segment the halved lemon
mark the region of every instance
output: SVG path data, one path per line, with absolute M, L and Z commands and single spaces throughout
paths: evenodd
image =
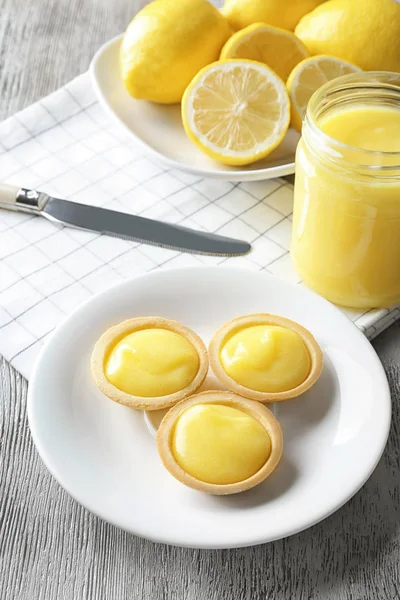
M 291 102 L 291 125 L 301 132 L 302 122 L 305 115 L 308 102 L 314 92 L 326 82 L 345 74 L 361 71 L 360 68 L 346 61 L 333 57 L 325 55 L 318 55 L 302 61 L 294 68 L 287 81 L 287 88 Z
M 246 165 L 265 157 L 280 144 L 288 128 L 290 119 L 290 101 L 284 84 L 280 78 L 264 64 L 248 60 L 228 60 L 216 62 L 206 67 L 197 74 L 185 91 L 182 102 L 182 120 L 187 135 L 198 147 L 210 157 L 220 162 L 230 165 Z
M 220 59 L 241 58 L 253 60 L 264 63 L 268 66 L 281 78 L 286 81 L 294 67 L 301 61 L 310 55 L 306 47 L 292 32 L 286 30 L 261 23 L 255 23 L 239 31 L 230 37 L 223 47 L 220 55 Z

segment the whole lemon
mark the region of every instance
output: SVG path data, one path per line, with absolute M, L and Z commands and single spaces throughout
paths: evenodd
M 329 0 L 301 19 L 295 31 L 296 36 L 300 38 L 312 54 L 328 54 L 351 62 L 366 70 L 375 70 L 400 71 L 400 5 L 397 0 L 364 0 L 360 3 L 356 0 Z
M 226 0 L 222 12 L 234 30 L 242 29 L 254 23 L 261 22 L 287 29 L 293 30 L 301 17 L 312 10 L 325 0 Z
M 127 28 L 120 48 L 120 66 L 122 79 L 129 94 L 136 98 L 169 104 L 179 102 L 186 87 L 201 68 L 218 59 L 222 47 L 232 32 L 227 22 L 220 12 L 206 0 L 154 0 L 138 13 Z

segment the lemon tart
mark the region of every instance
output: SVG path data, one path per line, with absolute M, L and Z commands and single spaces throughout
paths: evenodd
M 225 391 L 205 391 L 180 402 L 169 411 L 162 421 L 157 433 L 157 447 L 162 462 L 171 475 L 185 485 L 194 489 L 216 495 L 227 495 L 241 492 L 256 486 L 267 478 L 276 467 L 281 457 L 283 446 L 283 439 L 280 425 L 270 410 L 261 404 Z
M 262 402 L 281 401 L 296 397 L 310 388 L 317 380 L 321 373 L 323 365 L 323 354 L 318 344 L 310 332 L 299 324 L 283 317 L 267 314 L 255 314 L 237 318 L 229 322 L 217 331 L 211 341 L 209 348 L 209 358 L 211 367 L 217 379 L 228 389 L 245 397 Z
M 91 364 L 92 374 L 97 387 L 108 397 L 114 401 L 136 409 L 155 410 L 169 407 L 196 392 L 203 382 L 208 372 L 208 359 L 207 350 L 201 338 L 190 329 L 175 321 L 159 317 L 142 317 L 127 320 L 107 330 L 97 342 L 92 353 Z

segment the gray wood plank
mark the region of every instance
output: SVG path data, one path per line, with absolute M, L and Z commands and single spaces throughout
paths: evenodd
M 278 542 L 254 548 L 225 551 L 198 551 L 162 546 L 134 537 L 103 522 L 81 507 L 64 492 L 43 466 L 30 437 L 26 413 L 27 383 L 4 360 L 0 359 L 0 598 L 6 600 L 129 600 L 133 598 L 203 600 L 391 600 L 400 597 L 400 577 L 399 566 L 400 544 L 399 518 L 400 416 L 399 350 L 400 326 L 396 325 L 380 337 L 375 345 L 388 373 L 394 401 L 393 424 L 387 448 L 374 474 L 361 491 L 341 510 L 310 530 Z M 0 0 L 0 118 L 4 118 L 52 91 L 86 69 L 95 50 L 105 41 L 123 29 L 140 4 L 136 1 L 110 0 L 30 0 Z
M 104 42 L 123 31 L 144 0 L 32 0 L 28 2 L 21 0 L 0 0 L 0 119 L 3 119 L 58 88 L 77 75 L 86 71 L 94 53 Z

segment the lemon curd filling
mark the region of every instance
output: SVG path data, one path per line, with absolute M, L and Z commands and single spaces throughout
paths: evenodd
M 111 350 L 105 362 L 105 375 L 109 382 L 122 391 L 129 394 L 144 397 L 152 397 L 163 396 L 175 393 L 187 387 L 194 380 L 199 368 L 199 356 L 192 343 L 183 336 L 170 330 L 153 328 L 136 331 L 127 335 L 118 341 Z
M 356 148 L 373 151 L 384 152 L 400 152 L 400 111 L 397 109 L 377 106 L 375 107 L 360 105 L 359 106 L 338 110 L 321 119 L 320 127 L 327 134 L 333 138 L 341 142 Z
M 271 454 L 271 439 L 265 428 L 253 417 L 243 411 L 229 406 L 214 404 L 198 404 L 189 408 L 177 419 L 172 433 L 171 448 L 175 460 L 186 473 L 204 482 L 219 485 L 237 483 L 245 480 L 257 473 L 266 462 Z
M 225 341 L 220 350 L 220 360 L 223 368 L 228 375 L 239 384 L 247 388 L 261 392 L 283 392 L 293 389 L 303 383 L 308 376 L 311 368 L 311 361 L 309 352 L 300 335 L 292 330 L 281 326 L 269 325 L 255 325 L 238 331 Z

